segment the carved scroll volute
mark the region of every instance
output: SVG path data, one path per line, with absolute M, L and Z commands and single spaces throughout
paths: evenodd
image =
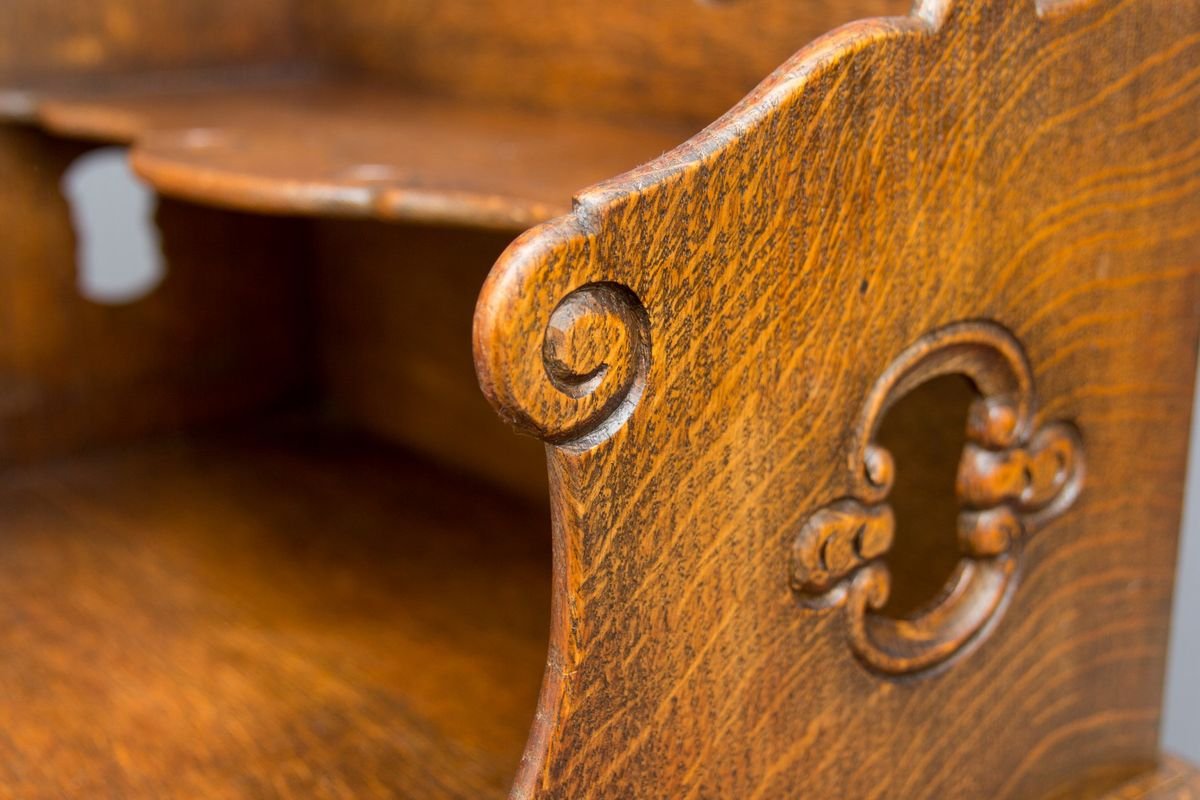
M 866 402 L 851 463 L 856 496 L 838 500 L 810 514 L 793 539 L 792 586 L 803 606 L 816 610 L 843 605 L 850 648 L 866 666 L 883 673 L 902 674 L 928 669 L 966 650 L 1001 612 L 1014 585 L 1022 542 L 1073 502 L 1083 477 L 1082 447 L 1078 432 L 1068 423 L 1054 422 L 1032 433 L 1034 400 L 1032 378 L 1020 345 L 1003 328 L 987 322 L 963 322 L 930 333 L 901 354 L 875 384 Z M 873 442 L 885 414 L 897 400 L 920 383 L 951 372 L 967 375 L 983 396 L 970 408 L 966 444 L 959 466 L 956 490 L 961 509 L 958 530 L 960 566 L 936 604 L 910 619 L 896 620 L 877 613 L 887 604 L 892 579 L 885 562 L 895 524 L 888 500 L 896 467 L 889 452 Z
M 642 396 L 650 363 L 650 319 L 635 290 L 592 269 L 590 240 L 567 219 L 530 232 L 513 243 L 490 274 L 477 304 L 475 323 L 476 368 L 483 388 L 501 415 L 520 430 L 568 450 L 586 449 L 610 437 L 628 418 Z

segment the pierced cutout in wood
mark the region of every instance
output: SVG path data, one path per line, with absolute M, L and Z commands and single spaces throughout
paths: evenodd
M 853 494 L 819 509 L 807 518 L 792 542 L 791 583 L 802 605 L 814 609 L 843 608 L 850 647 L 865 665 L 880 672 L 899 675 L 931 668 L 962 652 L 981 637 L 1002 612 L 1013 589 L 1023 542 L 1074 502 L 1084 474 L 1080 433 L 1068 422 L 1054 422 L 1033 430 L 1034 390 L 1028 362 L 1018 342 L 1004 329 L 991 322 L 962 322 L 929 333 L 904 351 L 876 382 L 865 405 L 849 465 L 853 478 Z M 895 517 L 888 503 L 896 467 L 890 453 L 874 441 L 884 417 L 896 402 L 919 385 L 940 376 L 958 373 L 968 377 L 982 396 L 970 407 L 966 443 L 957 474 L 959 564 L 938 600 L 910 618 L 897 620 L 879 613 L 888 600 L 893 578 L 884 562 L 894 537 Z

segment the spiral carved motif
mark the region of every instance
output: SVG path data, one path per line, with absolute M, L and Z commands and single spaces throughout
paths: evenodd
M 476 314 L 476 364 L 482 386 L 502 416 L 519 429 L 567 451 L 583 451 L 608 439 L 627 421 L 643 395 L 650 364 L 650 318 L 635 292 L 622 284 L 608 281 L 587 283 L 560 295 L 551 282 L 523 282 L 529 276 L 521 270 L 520 252 L 510 272 L 500 271 L 498 280 L 512 280 L 520 285 L 494 291 L 486 287 Z M 489 297 L 502 297 L 504 303 L 488 304 Z
M 627 420 L 641 398 L 649 365 L 649 322 L 647 313 L 635 294 L 626 287 L 611 281 L 585 285 L 569 293 L 552 312 L 542 339 L 542 360 L 552 400 L 530 409 L 531 415 L 541 414 L 537 421 L 545 439 L 568 448 L 586 449 L 610 437 Z

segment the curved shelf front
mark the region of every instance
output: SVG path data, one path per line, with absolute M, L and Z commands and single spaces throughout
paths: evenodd
M 656 122 L 615 122 L 479 107 L 458 101 L 427 98 L 341 79 L 284 76 L 238 81 L 201 76 L 139 79 L 25 92 L 8 91 L 0 107 L 10 119 L 29 120 L 60 136 L 130 144 L 135 170 L 164 195 L 259 213 L 380 218 L 518 230 L 568 212 L 575 191 L 648 160 L 686 139 L 692 130 Z

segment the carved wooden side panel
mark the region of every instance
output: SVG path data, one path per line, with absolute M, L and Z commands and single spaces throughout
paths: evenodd
M 1000 614 L 1014 585 L 1023 541 L 1069 507 L 1079 492 L 1083 476 L 1082 441 L 1071 424 L 1055 421 L 1034 432 L 1033 380 L 1022 347 L 1005 330 L 992 323 L 974 321 L 953 324 L 926 335 L 907 349 L 886 369 L 869 394 L 857 430 L 859 443 L 852 451 L 852 495 L 822 507 L 805 520 L 792 543 L 792 585 L 801 603 L 810 608 L 844 607 L 849 645 L 866 666 L 884 673 L 905 674 L 933 667 L 965 651 Z M 884 560 L 892 541 L 895 519 L 887 502 L 896 468 L 891 453 L 873 441 L 888 408 L 915 385 L 947 373 L 967 374 L 982 396 L 973 404 L 969 417 L 966 445 L 958 469 L 957 494 L 963 508 L 957 521 L 961 563 L 939 599 L 912 619 L 894 620 L 875 613 L 887 603 L 891 577 Z
M 573 214 L 523 235 L 494 268 L 477 307 L 475 345 L 481 384 L 503 418 L 549 443 L 556 554 L 555 631 L 538 715 L 516 797 L 1027 797 L 1112 786 L 1155 760 L 1165 640 L 1200 311 L 1200 9 L 1196 0 L 924 0 L 910 17 L 855 23 L 805 48 L 729 114 L 687 144 L 635 172 L 582 193 Z M 978 392 L 957 483 L 959 567 L 938 600 L 909 619 L 881 615 L 892 527 L 887 457 L 873 437 L 890 404 L 932 374 L 965 373 Z

